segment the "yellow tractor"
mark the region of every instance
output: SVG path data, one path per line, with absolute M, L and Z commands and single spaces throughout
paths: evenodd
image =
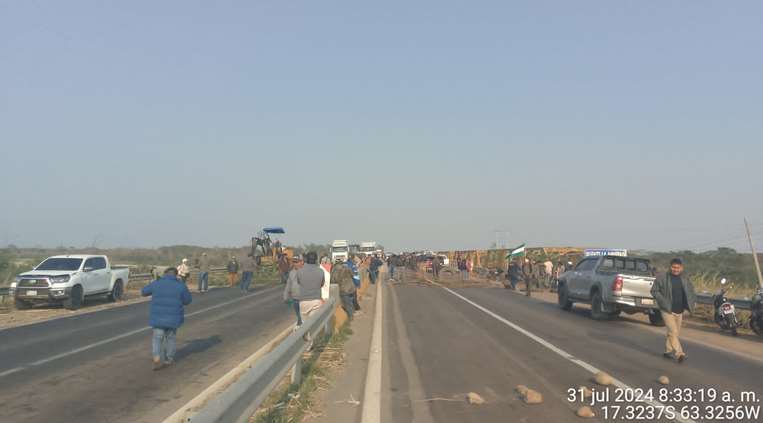
M 266 227 L 261 230 L 258 235 L 252 238 L 252 245 L 250 255 L 256 258 L 258 265 L 267 266 L 276 266 L 280 254 L 285 254 L 290 261 L 293 256 L 293 249 L 283 246 L 279 240 L 272 241 L 270 234 L 285 234 L 285 230 L 281 227 Z

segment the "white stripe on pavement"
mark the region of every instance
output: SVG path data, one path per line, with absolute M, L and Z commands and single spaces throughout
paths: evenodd
M 369 357 L 363 401 L 362 416 L 361 423 L 381 423 L 382 361 L 382 324 L 383 310 L 381 281 L 376 284 L 376 295 L 374 319 Z
M 535 341 L 569 361 L 587 370 L 593 374 L 599 373 L 600 370 L 588 363 L 568 353 L 536 335 L 482 306 L 450 289 L 432 281 L 427 281 L 439 286 L 448 292 L 468 303 L 499 321 L 503 323 Z M 613 384 L 624 391 L 628 390 L 632 392 L 635 390 L 618 379 L 613 378 Z M 660 402 L 652 400 L 653 401 L 643 401 L 647 404 L 654 407 L 659 410 L 667 410 L 666 406 Z M 696 423 L 692 420 L 684 419 L 677 415 L 675 421 L 683 423 Z
M 21 366 L 4 371 L 0 375 L 1 378 L 26 369 L 33 366 L 38 366 L 44 364 L 94 348 L 112 342 L 131 336 L 150 329 L 150 326 L 147 326 L 109 338 L 78 348 L 59 354 Z M 259 292 L 241 297 L 196 311 L 185 315 L 185 317 L 190 317 L 239 302 L 245 299 L 260 295 L 271 290 L 270 288 Z

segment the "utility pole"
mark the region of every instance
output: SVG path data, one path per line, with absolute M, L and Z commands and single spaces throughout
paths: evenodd
M 763 276 L 761 273 L 760 265 L 757 254 L 755 250 L 748 222 L 745 217 L 744 221 L 748 239 L 755 264 L 756 272 L 760 287 L 763 287 Z

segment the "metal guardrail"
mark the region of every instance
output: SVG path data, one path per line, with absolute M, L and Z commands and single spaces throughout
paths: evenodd
M 186 417 L 186 422 L 201 423 L 230 422 L 247 422 L 254 413 L 291 369 L 292 373 L 292 383 L 299 383 L 303 355 L 308 346 L 305 336 L 308 332 L 313 340 L 320 332 L 331 333 L 332 327 L 331 321 L 339 295 L 338 285 L 332 285 L 330 299 L 318 310 L 317 314 L 308 318 L 304 324 L 258 361 L 234 383 L 216 397 L 208 401 L 196 414 Z
M 750 310 L 751 308 L 751 300 L 745 299 L 739 299 L 727 298 L 737 309 Z M 708 293 L 696 293 L 698 303 L 708 305 L 713 305 L 713 295 Z

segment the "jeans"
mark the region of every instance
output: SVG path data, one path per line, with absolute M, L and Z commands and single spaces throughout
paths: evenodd
M 389 266 L 389 277 L 390 279 L 394 279 L 395 267 L 396 266 Z
M 158 358 L 165 362 L 170 362 L 174 360 L 176 349 L 176 333 L 177 329 L 161 328 L 153 328 L 152 347 L 152 353 L 154 358 Z
M 375 284 L 378 278 L 379 271 L 378 270 L 370 270 L 369 272 L 370 282 L 373 284 Z
M 297 318 L 297 326 L 302 326 L 303 322 L 300 310 L 300 305 L 298 300 L 292 300 L 292 306 L 296 314 Z
M 253 279 L 253 272 L 249 271 L 244 271 L 242 275 L 242 277 L 240 281 L 239 286 L 242 291 L 249 291 L 249 289 Z
M 462 280 L 466 281 L 469 280 L 469 275 L 467 270 L 461 270 Z
M 518 282 L 518 279 L 516 278 L 510 278 L 510 283 L 513 290 L 516 290 L 516 286 Z
M 198 290 L 201 291 L 207 291 L 208 289 L 208 281 L 209 273 L 207 272 L 199 272 L 198 285 Z
M 355 298 L 355 293 L 340 293 L 341 305 L 342 309 L 345 311 L 348 317 L 348 320 L 352 320 L 355 308 L 354 304 Z
M 282 284 L 286 284 L 288 280 L 289 274 L 289 272 L 281 272 L 281 282 Z

